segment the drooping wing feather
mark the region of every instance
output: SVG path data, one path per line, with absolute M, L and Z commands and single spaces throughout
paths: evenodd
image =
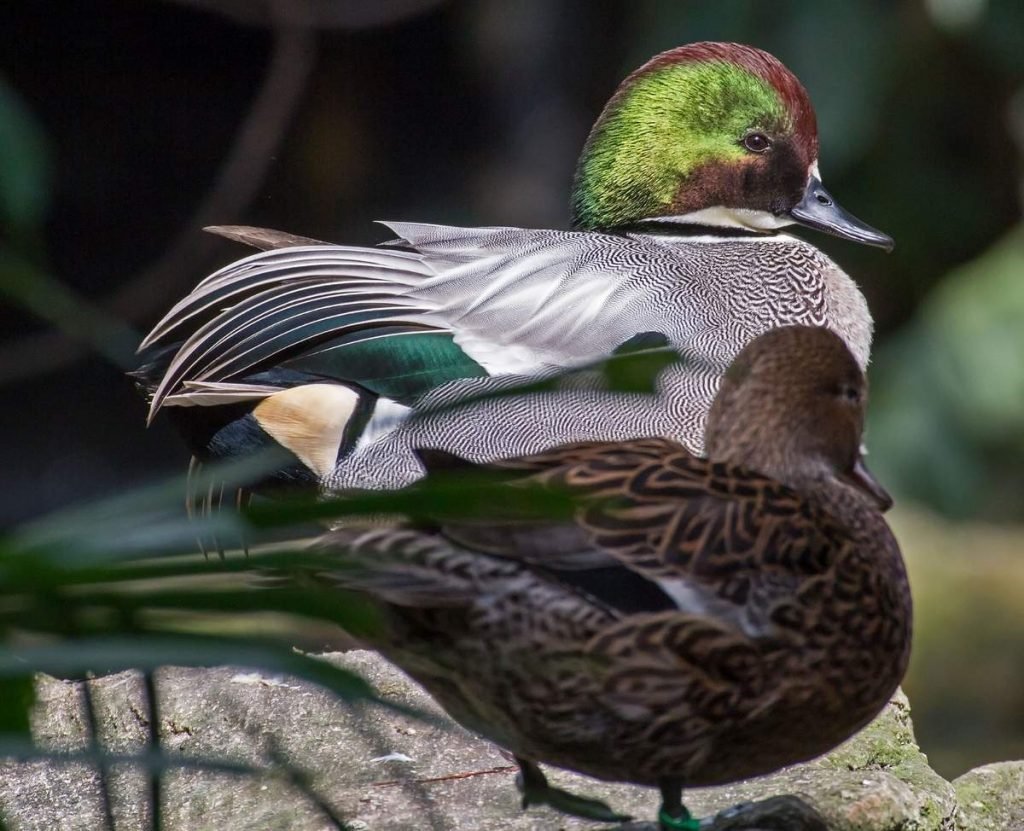
M 249 226 L 207 226 L 202 229 L 206 232 L 262 250 L 270 250 L 278 248 L 317 245 L 330 245 L 330 243 L 317 239 L 291 234 L 286 232 Z
M 448 379 L 486 374 L 482 368 L 454 344 L 451 334 L 421 321 L 425 308 L 402 295 L 407 288 L 402 278 L 382 278 L 380 271 L 416 268 L 417 256 L 403 252 L 361 251 L 358 263 L 343 249 L 327 264 L 319 254 L 325 247 L 278 250 L 244 260 L 203 281 L 192 294 L 172 309 L 142 344 L 146 349 L 195 327 L 168 364 L 152 398 L 152 413 L 189 383 L 213 383 L 244 379 L 263 370 L 280 366 L 340 381 L 354 381 L 377 393 L 413 399 Z M 425 334 L 421 344 L 407 337 L 392 345 L 390 338 Z
M 193 330 L 206 321 L 230 312 L 241 301 L 270 292 L 270 298 L 283 294 L 286 301 L 288 290 L 297 287 L 318 287 L 322 290 L 349 288 L 355 297 L 363 292 L 401 295 L 420 278 L 432 273 L 422 256 L 409 252 L 335 246 L 308 246 L 272 250 L 255 254 L 231 264 L 202 280 L 192 292 L 172 307 L 141 343 L 140 351 L 152 345 L 181 338 L 182 332 Z
M 154 412 L 165 397 L 184 381 L 218 381 L 244 377 L 268 366 L 280 365 L 302 351 L 322 347 L 349 335 L 349 343 L 362 340 L 356 333 L 373 336 L 375 326 L 395 327 L 403 322 L 395 316 L 395 306 L 370 300 L 351 301 L 332 297 L 330 293 L 308 288 L 295 291 L 284 301 L 279 297 L 256 297 L 242 302 L 228 315 L 217 318 L 199 329 L 183 344 L 171 362 L 153 398 Z M 409 332 L 428 328 L 413 322 L 406 322 L 399 331 Z
M 165 406 L 217 406 L 259 400 L 270 396 L 280 391 L 280 387 L 263 384 L 219 382 L 210 383 L 195 381 L 188 381 L 183 384 L 183 390 L 175 395 L 164 399 Z

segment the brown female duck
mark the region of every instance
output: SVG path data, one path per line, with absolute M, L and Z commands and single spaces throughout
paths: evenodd
M 905 673 L 911 637 L 911 598 L 898 546 L 881 515 L 891 501 L 862 465 L 860 449 L 866 398 L 866 379 L 842 340 L 824 328 L 786 327 L 764 334 L 742 350 L 729 369 L 711 410 L 706 435 L 707 459 L 698 458 L 669 438 L 578 444 L 488 465 L 511 480 L 566 491 L 579 501 L 569 521 L 513 516 L 499 504 L 486 522 L 442 521 L 435 525 L 337 530 L 320 543 L 347 563 L 327 577 L 378 600 L 386 626 L 370 642 L 422 683 L 458 721 L 514 752 L 523 770 L 524 804 L 543 802 L 593 818 L 618 819 L 604 805 L 549 788 L 536 762 L 545 762 L 599 778 L 661 787 L 663 828 L 698 828 L 681 803 L 682 787 L 724 784 L 817 756 L 849 737 L 880 711 Z

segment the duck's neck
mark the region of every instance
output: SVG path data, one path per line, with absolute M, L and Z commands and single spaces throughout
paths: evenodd
M 646 217 L 642 222 L 656 225 L 661 224 L 673 226 L 695 226 L 706 229 L 713 229 L 725 233 L 737 231 L 758 234 L 768 234 L 794 224 L 793 220 L 786 216 L 777 216 L 767 211 L 715 205 L 695 209 L 683 214 Z
M 573 226 L 579 230 L 606 233 L 619 233 L 634 232 L 667 236 L 694 236 L 707 235 L 723 237 L 773 238 L 781 230 L 794 224 L 788 217 L 777 217 L 767 211 L 712 206 L 681 214 L 640 214 L 633 218 L 620 217 L 614 225 L 575 221 Z

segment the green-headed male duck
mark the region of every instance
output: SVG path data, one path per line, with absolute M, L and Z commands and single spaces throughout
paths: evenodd
M 842 211 L 820 182 L 815 114 L 803 85 L 778 59 L 756 48 L 729 43 L 695 43 L 659 54 L 625 80 L 601 113 L 581 154 L 572 198 L 574 231 L 386 223 L 401 239 L 378 249 L 332 245 L 279 232 L 240 227 L 213 229 L 265 250 L 214 273 L 169 311 L 143 342 L 148 362 L 136 375 L 151 401 L 150 418 L 164 408 L 183 430 L 199 462 L 231 457 L 274 443 L 288 449 L 292 462 L 272 478 L 330 487 L 403 485 L 423 473 L 412 447 L 434 446 L 476 461 L 541 450 L 559 443 L 659 435 L 669 428 L 692 451 L 700 451 L 705 418 L 723 370 L 746 343 L 769 328 L 796 323 L 827 326 L 841 336 L 862 368 L 869 359 L 872 319 L 856 284 L 815 246 L 782 230 L 795 223 L 888 250 L 892 240 Z M 409 418 L 487 385 L 488 377 L 548 373 L 593 362 L 655 332 L 689 361 L 663 371 L 657 398 L 574 390 L 500 400 Z

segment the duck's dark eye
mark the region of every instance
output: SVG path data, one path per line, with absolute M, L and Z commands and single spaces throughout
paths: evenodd
M 745 136 L 742 143 L 745 148 L 750 151 L 756 153 L 762 153 L 768 150 L 771 146 L 771 140 L 762 133 L 754 132 Z
M 838 390 L 838 395 L 848 403 L 853 404 L 859 404 L 861 401 L 861 390 L 856 386 L 852 384 L 841 384 Z

